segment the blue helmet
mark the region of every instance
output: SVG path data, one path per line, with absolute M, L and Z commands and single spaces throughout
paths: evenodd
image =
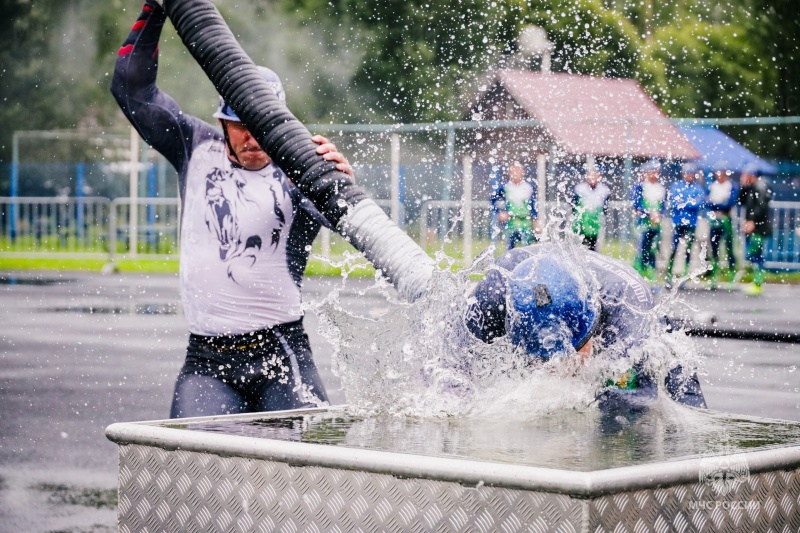
M 722 172 L 727 173 L 731 170 L 728 162 L 723 160 L 719 160 L 714 163 L 713 168 L 714 173 L 718 172 Z
M 662 168 L 662 164 L 661 161 L 655 158 L 652 158 L 641 165 L 638 170 L 642 173 L 651 172 L 655 171 L 656 172 L 660 172 Z
M 683 175 L 695 175 L 699 173 L 701 169 L 695 162 L 689 161 L 683 163 L 681 169 Z
M 282 103 L 285 103 L 285 92 L 281 80 L 275 72 L 266 67 L 258 66 L 257 68 L 262 77 L 273 91 Z M 242 122 L 236 114 L 234 110 L 220 97 L 217 111 L 212 115 L 216 118 L 229 121 L 238 122 Z
M 560 353 L 564 353 L 569 345 L 577 351 L 586 344 L 593 334 L 599 320 L 599 310 L 588 284 L 575 270 L 578 266 L 569 264 L 566 258 L 559 255 L 538 255 L 525 260 L 518 264 L 512 273 L 509 282 L 509 307 L 506 320 L 506 327 L 513 344 L 522 347 L 529 355 L 547 360 Z
M 756 162 L 750 162 L 742 169 L 741 174 L 746 174 L 758 177 L 765 175 L 765 173 L 760 165 Z

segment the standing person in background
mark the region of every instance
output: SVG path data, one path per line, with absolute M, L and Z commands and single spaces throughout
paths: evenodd
M 642 176 L 642 181 L 635 186 L 632 192 L 633 206 L 637 221 L 642 232 L 638 254 L 635 262 L 635 266 L 642 276 L 650 280 L 654 280 L 656 273 L 656 259 L 661 240 L 661 221 L 665 212 L 666 189 L 660 182 L 661 163 L 654 158 L 640 166 L 639 172 Z
M 737 202 L 745 208 L 745 215 L 744 231 L 746 238 L 746 259 L 751 263 L 753 270 L 753 284 L 746 286 L 743 291 L 749 295 L 757 296 L 763 294 L 764 266 L 763 248 L 765 240 L 771 236 L 772 230 L 769 218 L 769 204 L 772 194 L 762 176 L 762 172 L 756 165 L 750 164 L 742 171 L 740 179 L 741 188 Z
M 303 323 L 301 286 L 310 247 L 321 226 L 330 224 L 266 154 L 230 106 L 221 98 L 215 115 L 222 130 L 183 112 L 175 100 L 157 87 L 158 43 L 167 16 L 158 1 L 148 0 L 118 54 L 111 89 L 122 111 L 146 142 L 161 153 L 178 171 L 181 213 L 180 270 L 181 297 L 190 332 L 185 362 L 176 380 L 170 417 L 174 418 L 299 408 L 327 402 L 327 395 L 315 365 Z M 327 139 L 316 135 L 317 153 L 336 164 L 337 169 L 352 176 L 350 165 Z M 259 72 L 281 101 L 285 95 L 279 77 L 272 71 L 260 66 Z
M 505 225 L 504 233 L 508 250 L 512 249 L 518 244 L 525 246 L 532 244 L 536 239 L 541 230 L 541 226 L 537 218 L 538 214 L 535 201 L 535 192 L 531 183 L 525 179 L 525 169 L 520 162 L 515 161 L 508 168 L 508 180 L 497 192 L 492 201 L 493 207 L 496 211 L 498 223 Z
M 601 176 L 592 165 L 587 169 L 584 181 L 577 184 L 574 190 L 574 216 L 572 230 L 582 237 L 585 245 L 592 251 L 596 251 L 602 222 L 602 216 L 607 210 L 610 191 L 608 187 L 601 182 Z
M 682 168 L 683 180 L 675 183 L 670 187 L 667 201 L 673 226 L 672 246 L 667 271 L 666 282 L 667 286 L 671 286 L 675 259 L 681 241 L 685 246 L 685 269 L 688 273 L 691 257 L 691 249 L 693 245 L 698 222 L 699 213 L 705 204 L 705 193 L 701 186 L 696 183 L 696 178 L 700 171 L 694 163 L 685 163 Z
M 716 286 L 720 273 L 720 244 L 725 248 L 730 271 L 729 280 L 735 274 L 736 266 L 736 261 L 733 244 L 733 229 L 731 217 L 731 210 L 736 205 L 739 192 L 739 187 L 730 180 L 730 171 L 726 162 L 720 162 L 715 165 L 714 174 L 715 180 L 710 184 L 707 200 L 707 206 L 710 229 L 710 241 L 712 286 Z

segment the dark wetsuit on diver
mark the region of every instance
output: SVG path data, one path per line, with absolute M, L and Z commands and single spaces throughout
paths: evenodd
M 582 250 L 586 255 L 585 267 L 598 284 L 598 298 L 601 309 L 599 322 L 594 331 L 593 346 L 594 350 L 612 350 L 612 354 L 623 356 L 627 350 L 636 345 L 652 331 L 654 300 L 650 289 L 641 277 L 629 265 L 595 252 Z M 554 244 L 543 243 L 507 251 L 495 261 L 495 265 L 478 284 L 473 293 L 476 300 L 467 313 L 466 324 L 471 333 L 486 343 L 506 334 L 507 278 L 517 265 L 533 255 L 557 251 Z M 658 387 L 651 377 L 644 372 L 641 364 L 632 369 L 631 376 L 635 376 L 635 383 L 626 383 L 626 387 L 610 387 L 599 398 L 601 407 L 611 407 L 620 402 L 628 408 L 643 403 L 657 394 Z M 707 407 L 696 375 L 685 375 L 680 365 L 670 371 L 666 379 L 666 387 L 672 398 L 681 403 L 695 407 Z
M 322 225 L 330 225 L 274 163 L 252 172 L 229 160 L 222 133 L 200 119 L 183 113 L 176 102 L 156 86 L 159 37 L 167 15 L 157 3 L 148 0 L 118 54 L 111 90 L 125 115 L 146 142 L 161 153 L 178 171 L 181 206 L 180 285 L 184 313 L 189 323 L 190 335 L 186 361 L 177 380 L 171 416 L 178 417 L 296 408 L 328 400 L 311 355 L 309 341 L 303 329 L 300 288 L 311 244 Z

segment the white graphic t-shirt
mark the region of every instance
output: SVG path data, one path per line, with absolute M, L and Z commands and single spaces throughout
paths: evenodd
M 243 333 L 299 319 L 302 315 L 299 289 L 293 280 L 287 265 L 286 248 L 293 217 L 293 207 L 287 178 L 273 163 L 258 171 L 249 171 L 229 163 L 222 142 L 208 142 L 196 148 L 190 161 L 182 217 L 181 242 L 181 283 L 184 309 L 191 331 L 198 334 Z

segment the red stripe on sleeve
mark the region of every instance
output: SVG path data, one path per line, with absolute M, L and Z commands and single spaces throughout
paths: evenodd
M 146 20 L 138 20 L 133 24 L 132 29 L 132 31 L 139 30 L 145 26 L 146 22 Z
M 157 57 L 159 50 L 159 46 L 157 45 L 154 51 L 152 56 L 153 58 Z
M 124 46 L 119 49 L 118 54 L 120 57 L 129 53 L 133 50 L 134 46 L 133 44 L 129 44 Z
M 143 5 L 142 9 L 147 12 L 151 12 L 153 9 L 152 7 L 146 4 L 144 5 Z

